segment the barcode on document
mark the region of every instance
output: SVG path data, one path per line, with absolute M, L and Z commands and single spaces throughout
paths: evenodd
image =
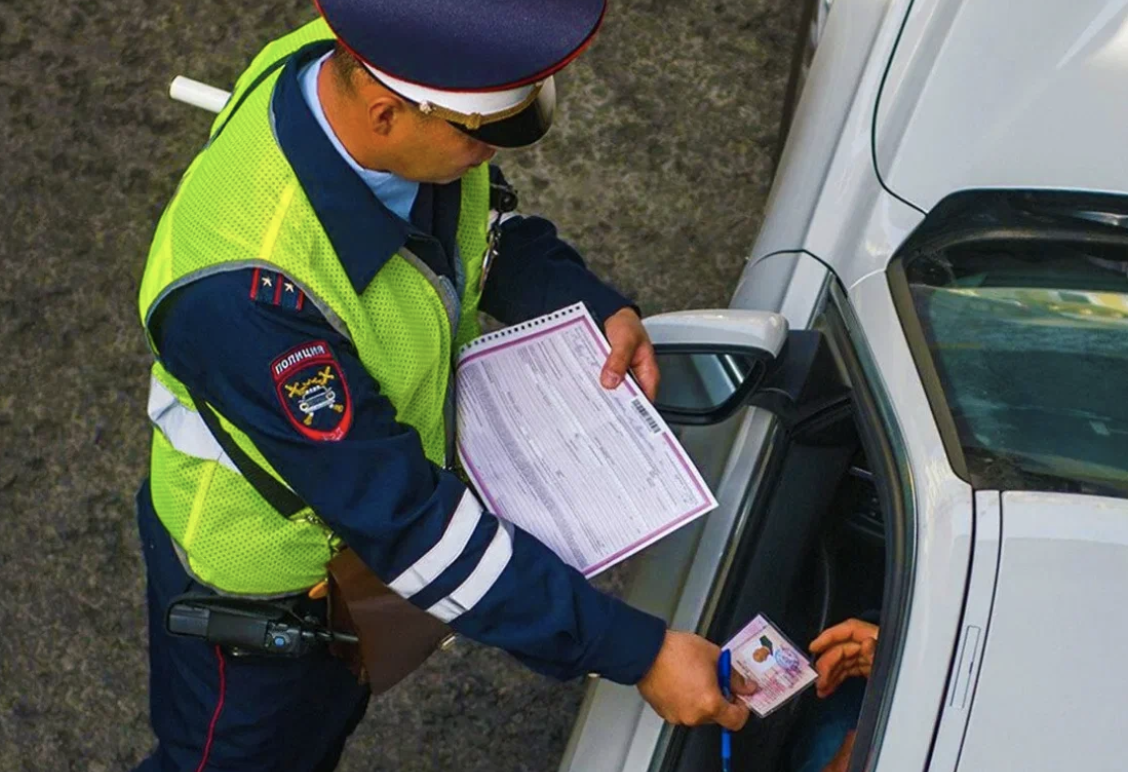
M 652 433 L 657 434 L 661 432 L 661 428 L 657 420 L 649 412 L 639 399 L 633 399 L 631 404 L 637 413 L 641 416 Z

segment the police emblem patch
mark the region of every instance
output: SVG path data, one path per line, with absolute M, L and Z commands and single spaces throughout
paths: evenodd
M 271 371 L 280 401 L 287 417 L 297 430 L 310 439 L 322 441 L 337 441 L 343 439 L 351 426 L 352 416 L 351 400 L 343 372 L 326 341 L 313 341 L 291 349 L 273 361 Z

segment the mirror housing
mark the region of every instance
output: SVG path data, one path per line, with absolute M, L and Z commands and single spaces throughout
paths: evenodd
M 781 315 L 768 312 L 733 309 L 674 312 L 647 318 L 644 322 L 655 348 L 662 378 L 656 406 L 670 422 L 685 424 L 710 424 L 723 420 L 737 410 L 761 384 L 770 366 L 779 354 L 788 336 L 788 323 Z

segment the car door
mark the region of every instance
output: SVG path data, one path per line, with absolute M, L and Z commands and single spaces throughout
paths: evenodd
M 693 385 L 726 370 L 723 359 L 739 353 L 747 311 L 733 310 L 693 312 L 647 319 L 665 374 L 658 404 L 716 494 L 721 507 L 698 523 L 657 544 L 637 559 L 626 597 L 630 602 L 667 619 L 673 628 L 697 630 L 720 643 L 761 610 L 799 637 L 813 635 L 829 619 L 816 582 L 810 588 L 811 608 L 788 602 L 766 587 L 805 587 L 804 569 L 794 554 L 811 548 L 824 513 L 818 508 L 833 499 L 839 476 L 850 471 L 851 450 L 859 438 L 838 436 L 858 411 L 870 417 L 861 443 L 876 465 L 883 509 L 895 515 L 887 524 L 878 519 L 879 540 L 890 530 L 896 542 L 889 558 L 897 564 L 896 577 L 912 579 L 903 564 L 912 558 L 904 510 L 903 460 L 898 460 L 880 416 L 890 408 L 876 401 L 842 312 L 850 314 L 846 293 L 825 281 L 808 301 L 817 312 L 803 329 L 789 331 L 787 342 L 754 388 L 731 381 L 732 401 L 722 406 L 708 396 L 727 392 Z M 561 768 L 572 772 L 598 770 L 699 770 L 717 767 L 715 727 L 681 731 L 667 726 L 642 703 L 635 690 L 600 681 L 591 686 Z M 737 739 L 737 751 L 758 757 L 755 769 L 775 769 L 766 758 L 783 759 L 791 722 L 785 711 L 771 723 L 748 729 Z M 876 577 L 894 632 L 900 624 L 890 606 L 904 605 L 908 583 L 882 583 L 880 565 Z M 890 666 L 874 679 L 890 683 L 898 668 Z M 850 380 L 851 376 L 863 381 L 860 391 Z M 810 576 L 822 576 L 817 566 Z M 899 636 L 890 635 L 892 648 Z
M 904 438 L 895 409 L 905 395 L 886 391 L 887 374 L 881 372 L 875 355 L 888 356 L 887 341 L 866 338 L 876 305 L 871 303 L 866 320 L 856 317 L 851 297 L 832 279 L 805 335 L 816 335 L 829 355 L 815 360 L 806 383 L 837 384 L 848 398 L 848 412 L 837 419 L 827 410 L 776 411 L 778 432 L 749 513 L 749 524 L 735 542 L 729 574 L 717 577 L 713 592 L 713 612 L 700 629 L 715 641 L 724 642 L 756 613 L 766 612 L 801 643 L 826 626 L 864 611 L 881 610 L 882 629 L 877 668 L 871 678 L 861 714 L 854 763 L 899 770 L 897 759 L 880 752 L 902 665 L 915 583 L 923 578 L 915 574 L 918 502 L 930 507 L 934 491 L 914 491 L 910 462 L 920 438 Z M 738 768 L 765 770 L 784 769 L 802 750 L 797 739 L 805 713 L 817 708 L 813 693 L 764 720 L 754 719 L 735 741 Z M 669 731 L 662 762 L 651 769 L 673 772 L 715 768 L 717 761 L 715 728 Z M 880 545 L 872 559 L 865 555 L 857 538 L 823 571 L 821 549 L 815 562 L 795 562 L 811 545 L 797 532 L 797 522 L 809 521 L 821 548 L 821 536 L 862 531 L 875 532 Z M 936 710 L 915 713 L 916 724 L 930 735 L 936 718 Z M 869 507 L 855 498 L 858 471 L 868 480 Z M 877 592 L 866 594 L 860 587 L 868 570 Z M 815 613 L 804 613 L 804 603 L 816 603 Z M 852 444 L 855 452 L 844 457 L 840 451 Z M 876 327 L 887 330 L 887 318 Z M 848 467 L 835 466 L 848 458 Z M 946 659 L 937 667 L 946 672 Z

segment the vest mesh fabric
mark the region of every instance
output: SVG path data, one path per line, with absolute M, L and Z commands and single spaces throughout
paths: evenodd
M 458 222 L 456 238 L 460 247 L 466 272 L 466 287 L 464 291 L 459 328 L 455 341 L 455 350 L 480 336 L 479 307 L 484 254 L 487 246 L 488 218 L 462 216 Z M 488 170 L 483 166 L 478 169 L 479 180 L 463 179 L 461 209 L 462 213 L 489 212 L 489 193 Z M 474 255 L 476 259 L 467 260 L 466 255 Z
M 488 170 L 482 165 L 462 179 L 462 208 L 457 234 L 467 279 L 458 331 L 452 336 L 447 311 L 428 277 L 396 254 L 358 296 L 273 134 L 269 113 L 277 71 L 255 87 L 218 137 L 193 161 L 157 229 L 141 289 L 140 306 L 143 323 L 169 290 L 219 271 L 258 265 L 274 267 L 299 283 L 311 301 L 341 320 L 365 367 L 397 409 L 397 420 L 417 429 L 428 459 L 442 466 L 447 452 L 443 411 L 454 348 L 478 335 L 477 309 L 488 212 Z M 335 537 L 307 510 L 291 520 L 282 519 L 242 476 L 213 460 L 199 459 L 179 451 L 157 430 L 150 463 L 153 500 L 158 516 L 188 557 L 190 567 L 201 580 L 227 593 L 266 595 L 301 590 L 322 580 Z M 330 37 L 327 27 L 319 20 L 268 46 L 240 78 L 230 103 L 271 64 L 309 43 Z M 241 448 L 276 478 L 281 479 L 246 435 L 221 417 L 221 421 Z M 186 409 L 194 410 L 183 386 L 157 363 L 152 371 Z

